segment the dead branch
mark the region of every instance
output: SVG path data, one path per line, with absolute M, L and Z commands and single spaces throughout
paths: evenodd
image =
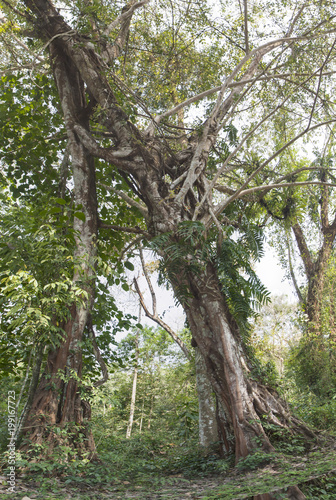
M 134 278 L 133 281 L 136 291 L 138 294 L 141 305 L 147 317 L 151 319 L 164 329 L 172 338 L 179 346 L 187 358 L 187 359 L 191 359 L 191 355 L 187 347 L 184 343 L 170 327 L 170 326 L 163 321 L 157 314 L 152 314 L 147 307 L 142 293 L 137 282 L 136 278 Z

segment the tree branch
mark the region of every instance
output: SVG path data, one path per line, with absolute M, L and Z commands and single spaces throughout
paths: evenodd
M 153 316 L 157 316 L 157 310 L 156 306 L 157 302 L 156 299 L 156 295 L 150 279 L 146 268 L 143 252 L 142 246 L 140 244 L 140 250 L 139 248 L 140 254 L 140 258 L 144 275 L 149 289 L 151 294 L 152 300 L 152 304 Z
M 214 177 L 208 187 L 202 199 L 198 205 L 193 216 L 193 220 L 197 220 L 198 213 L 200 212 L 202 206 L 208 197 L 210 193 L 216 184 L 217 181 L 221 174 L 226 170 L 227 166 L 231 160 L 238 152 L 249 138 L 256 132 L 256 130 L 280 109 L 281 109 L 286 102 L 291 98 L 291 94 L 286 97 L 270 112 L 256 124 L 240 142 L 237 146 L 228 156 L 224 162 L 221 167 L 216 173 Z M 299 84 L 298 87 L 299 88 L 312 78 L 311 74 L 306 80 L 306 81 Z
M 245 48 L 247 55 L 249 52 L 249 42 L 248 23 L 248 15 L 247 4 L 247 0 L 243 0 L 244 8 L 244 30 L 245 44 Z
M 298 13 L 296 15 L 290 25 L 288 30 L 286 34 L 286 37 L 291 36 L 296 23 L 298 20 L 304 9 L 307 5 L 305 2 L 299 9 Z
M 261 171 L 274 159 L 286 149 L 300 138 L 307 133 L 320 127 L 336 121 L 336 118 L 331 120 L 317 124 L 313 126 L 308 129 L 306 128 L 273 154 L 269 159 L 264 162 L 256 169 L 236 192 L 231 196 L 218 205 L 215 211 L 216 216 L 221 212 L 233 201 L 238 198 L 240 194 L 246 187 L 253 178 Z
M 139 228 L 132 228 L 126 227 L 110 224 L 105 223 L 99 220 L 98 224 L 98 228 L 99 227 L 107 229 L 111 229 L 115 231 L 119 231 L 129 233 L 136 234 L 140 234 L 144 236 L 148 239 L 150 240 L 151 239 L 151 235 L 147 232 Z
M 121 198 L 125 201 L 130 205 L 133 206 L 139 210 L 146 219 L 148 215 L 148 210 L 145 206 L 134 200 L 129 196 L 125 193 L 103 183 L 99 182 L 97 184 L 103 187 L 107 190 L 115 194 Z
M 141 305 L 146 315 L 160 326 L 167 331 L 172 338 L 179 346 L 187 358 L 187 359 L 191 359 L 191 355 L 188 349 L 184 343 L 169 326 L 169 325 L 164 322 L 157 314 L 152 314 L 148 309 L 145 303 L 143 295 L 140 290 L 140 289 L 137 281 L 135 277 L 133 281 L 136 291 L 138 294 Z
M 291 244 L 288 233 L 286 230 L 287 249 L 288 253 L 288 261 L 290 273 L 294 287 L 300 303 L 302 304 L 303 302 L 303 298 L 299 287 L 296 278 L 293 265 L 291 251 Z
M 242 67 L 254 56 L 260 51 L 264 54 L 285 43 L 288 43 L 296 41 L 302 41 L 312 39 L 322 35 L 318 34 L 310 37 L 306 36 L 298 37 L 293 37 L 287 36 L 283 38 L 270 42 L 259 47 L 250 52 L 243 58 L 223 84 L 204 91 L 197 95 L 187 99 L 173 108 L 155 117 L 155 121 L 158 125 L 162 119 L 168 117 L 177 113 L 180 109 L 220 91 L 222 95 L 226 89 L 236 87 L 241 85 L 241 81 L 237 82 L 233 82 L 233 80 L 239 72 Z M 257 80 L 267 80 L 275 78 L 282 78 L 290 76 L 306 76 L 306 74 L 287 73 L 279 75 L 264 75 L 264 72 L 261 77 L 256 77 Z M 256 79 L 245 80 L 244 84 L 251 83 Z M 322 75 L 325 76 L 335 73 L 333 70 Z M 335 32 L 335 30 L 330 30 L 325 32 L 325 34 L 330 34 Z M 147 132 L 152 130 L 151 124 L 147 130 Z M 222 100 L 222 96 L 217 99 Z
M 118 261 L 119 262 L 121 262 L 122 261 L 125 254 L 134 246 L 139 243 L 140 244 L 143 238 L 143 236 L 139 236 L 135 238 L 134 238 L 129 244 L 124 247 L 119 256 Z
M 176 114 L 179 110 L 216 93 L 220 91 L 222 87 L 222 85 L 217 86 L 202 92 L 180 103 L 173 108 L 159 115 L 154 118 L 155 123 L 158 124 L 162 121 L 162 119 Z M 262 73 L 254 78 L 244 80 L 244 83 L 247 84 L 252 83 L 256 81 L 267 81 L 275 79 L 285 79 L 289 77 L 308 77 L 310 78 L 319 77 L 319 74 L 315 74 L 311 75 L 307 73 L 294 73 L 272 74 L 269 75 Z M 237 87 L 241 85 L 241 82 L 233 82 L 228 85 L 228 88 L 232 89 Z M 336 71 L 329 71 L 322 73 L 322 76 L 330 76 L 336 73 Z M 153 130 L 154 130 L 150 124 L 146 131 L 148 133 Z
M 45 63 L 46 62 L 44 58 L 35 53 L 21 40 L 12 32 L 10 32 L 10 36 L 14 39 L 16 43 L 22 47 L 26 52 L 34 57 L 34 59 L 38 59 L 41 63 Z M 3 18 L 0 18 L 0 23 L 5 24 L 7 20 L 4 16 Z
M 240 192 L 238 198 L 241 198 L 247 195 L 260 191 L 269 191 L 272 189 L 277 188 L 297 186 L 298 187 L 312 185 L 317 185 L 331 187 L 336 187 L 336 184 L 327 183 L 319 181 L 301 181 L 303 182 L 297 181 L 299 182 L 277 183 L 272 184 L 257 186 L 244 190 Z
M 175 199 L 175 203 L 183 203 L 188 192 L 206 167 L 206 162 L 208 154 L 221 127 L 220 123 L 224 115 L 230 108 L 237 96 L 237 89 L 232 91 L 223 104 L 222 102 L 225 92 L 231 82 L 241 68 L 243 61 L 247 62 L 252 57 L 249 55 L 242 60 L 223 84 L 215 105 L 209 117 L 204 124 L 202 135 L 196 147 L 188 172 L 187 176 L 178 194 Z M 255 56 L 240 81 L 240 85 L 238 91 L 245 86 L 245 80 L 249 79 L 256 69 L 263 55 L 263 51 L 253 51 Z M 209 193 L 210 186 L 206 192 Z
M 136 3 L 132 3 L 134 4 L 130 6 L 128 5 L 126 6 L 127 10 L 126 10 L 121 14 L 106 28 L 104 32 L 103 31 L 104 36 L 109 36 L 110 33 L 120 24 L 124 24 L 124 23 L 129 21 L 133 15 L 136 9 L 137 9 L 148 3 L 149 3 L 150 0 L 143 0 L 141 1 Z M 124 7 L 123 11 L 126 8 Z
M 292 229 L 294 233 L 296 240 L 304 266 L 306 273 L 307 278 L 311 277 L 314 267 L 313 260 L 304 236 L 302 229 L 297 222 L 294 224 L 292 224 Z

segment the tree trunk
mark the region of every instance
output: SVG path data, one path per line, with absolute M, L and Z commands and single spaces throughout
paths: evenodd
M 144 415 L 144 402 L 145 404 L 144 397 L 142 401 L 141 411 L 141 415 L 139 429 L 139 434 L 143 433 L 142 432 L 143 423 Z
M 150 401 L 150 408 L 148 420 L 147 429 L 150 430 L 151 426 L 152 415 L 153 411 L 154 398 L 154 394 L 152 393 Z
M 195 357 L 196 379 L 199 408 L 199 442 L 205 453 L 209 453 L 214 446 L 219 440 L 218 433 L 215 402 L 213 396 L 213 390 L 207 373 L 207 369 L 203 358 L 198 347 L 195 347 Z
M 126 437 L 128 440 L 131 436 L 135 410 L 136 396 L 137 385 L 138 365 L 138 356 L 139 358 L 138 349 L 138 333 L 135 340 L 136 342 L 136 357 L 134 370 L 133 377 L 132 391 L 130 409 L 130 413 L 129 420 L 126 433 Z
M 290 414 L 285 404 L 276 393 L 249 377 L 249 371 L 244 356 L 238 331 L 226 305 L 217 276 L 215 268 L 209 262 L 201 273 L 181 273 L 180 278 L 188 291 L 188 296 L 184 299 L 183 304 L 192 333 L 205 361 L 212 386 L 227 418 L 227 428 L 232 427 L 235 443 L 235 452 L 236 462 L 259 449 L 267 453 L 275 451 L 270 438 L 263 426 L 268 423 L 291 434 L 299 434 L 310 439 L 315 436 L 304 424 Z M 303 498 L 298 489 L 296 495 L 290 498 Z M 255 499 L 271 499 L 273 496 L 260 496 Z M 174 286 L 181 285 L 176 283 L 172 280 Z
M 301 227 L 298 223 L 293 224 L 292 228 L 304 267 L 305 272 L 308 283 L 308 289 L 305 307 L 309 322 L 317 328 L 320 322 L 321 306 L 323 301 L 324 293 L 325 276 L 327 271 L 335 239 L 336 233 L 335 227 L 336 221 L 329 227 L 329 223 L 322 218 L 321 222 L 323 235 L 323 241 L 315 259 L 309 249 Z
M 19 443 L 21 439 L 21 432 L 25 425 L 26 420 L 32 405 L 34 397 L 38 384 L 43 357 L 44 347 L 41 343 L 36 346 L 36 352 L 34 358 L 34 364 L 32 370 L 31 378 L 28 391 L 27 398 L 26 402 L 20 416 L 16 429 L 16 438 Z
M 277 394 L 259 383 L 249 378 L 249 370 L 244 358 L 238 331 L 235 327 L 221 291 L 221 287 L 212 264 L 208 264 L 203 273 L 184 275 L 188 280 L 187 286 L 191 296 L 185 299 L 184 306 L 192 333 L 204 358 L 212 384 L 218 399 L 232 425 L 235 439 L 235 448 L 236 462 L 258 448 L 268 452 L 275 451 L 262 425 L 261 418 L 283 429 L 287 429 L 292 433 L 299 433 L 311 438 L 314 434 L 295 418 L 290 416 L 284 402 L 280 400 Z
M 51 45 L 51 52 L 55 77 L 61 101 L 68 137 L 69 150 L 71 155 L 75 202 L 76 206 L 81 206 L 83 217 L 75 217 L 73 223 L 76 245 L 74 255 L 74 271 L 73 280 L 74 286 L 79 287 L 84 291 L 78 302 L 71 305 L 69 309 L 69 318 L 61 324 L 64 331 L 64 341 L 54 350 L 49 352 L 46 369 L 38 386 L 25 426 L 24 431 L 30 443 L 41 444 L 47 440 L 49 447 L 48 454 L 59 440 L 52 427 L 50 433 L 46 427 L 55 425 L 68 426 L 71 422 L 76 430 L 71 444 L 82 454 L 88 452 L 91 456 L 95 456 L 95 447 L 91 431 L 85 425 L 91 414 L 89 403 L 82 400 L 79 392 L 82 375 L 82 352 L 81 343 L 85 327 L 92 308 L 95 279 L 97 224 L 97 207 L 94 160 L 83 145 L 78 140 L 73 130 L 74 116 L 81 112 L 82 127 L 89 128 L 84 90 L 84 86 L 77 71 L 64 54 L 60 54 L 57 48 Z M 84 434 L 85 439 L 77 439 L 80 432 Z
M 335 347 L 334 340 L 336 336 L 335 313 L 335 302 L 333 288 L 334 277 L 328 271 L 333 272 L 332 250 L 335 239 L 335 222 L 330 226 L 328 222 L 326 201 L 323 201 L 322 208 L 321 224 L 323 236 L 322 244 L 316 256 L 310 252 L 304 235 L 300 226 L 297 222 L 292 227 L 304 266 L 308 287 L 306 299 L 304 304 L 308 320 L 304 333 L 299 345 L 297 360 L 300 370 L 297 371 L 299 382 L 305 384 L 319 396 L 329 397 L 335 386 Z
M 133 378 L 132 392 L 130 410 L 130 414 L 128 424 L 127 426 L 126 437 L 128 440 L 131 436 L 132 428 L 133 424 L 135 409 L 136 396 L 137 380 L 137 376 L 138 370 L 137 365 L 134 369 Z

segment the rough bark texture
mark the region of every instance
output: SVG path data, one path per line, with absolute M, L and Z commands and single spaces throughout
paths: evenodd
M 76 246 L 74 254 L 74 269 L 73 283 L 87 293 L 87 298 L 83 294 L 81 303 L 70 305 L 69 318 L 63 326 L 64 330 L 64 341 L 57 349 L 49 353 L 46 368 L 38 387 L 24 429 L 26 436 L 31 443 L 42 444 L 46 438 L 46 426 L 61 425 L 74 423 L 85 436 L 85 440 L 74 440 L 73 444 L 83 453 L 88 452 L 92 457 L 96 452 L 91 432 L 86 429 L 84 424 L 90 417 L 89 403 L 80 399 L 79 386 L 82 374 L 82 351 L 80 345 L 93 301 L 96 252 L 97 224 L 97 207 L 95 179 L 94 159 L 76 136 L 73 130 L 74 121 L 78 121 L 78 112 L 81 117 L 80 122 L 83 127 L 88 128 L 88 117 L 86 113 L 86 103 L 83 83 L 76 69 L 62 52 L 52 43 L 50 48 L 55 78 L 59 93 L 67 131 L 74 186 L 74 194 L 76 206 L 81 205 L 86 220 L 74 217 L 74 226 Z M 57 440 L 56 434 L 50 432 L 47 439 L 50 444 L 48 454 Z
M 299 433 L 311 438 L 313 434 L 300 422 L 295 418 L 291 416 L 286 406 L 276 393 L 268 389 L 261 384 L 249 378 L 249 371 L 242 352 L 238 333 L 234 328 L 213 266 L 208 264 L 203 275 L 189 275 L 188 287 L 192 294 L 185 302 L 184 306 L 192 333 L 205 360 L 212 385 L 232 427 L 235 439 L 235 453 L 237 461 L 257 449 L 262 449 L 266 452 L 272 452 L 274 449 L 262 425 L 260 418 L 294 434 Z
M 207 369 L 203 358 L 198 347 L 195 347 L 195 357 L 196 379 L 199 408 L 199 443 L 206 453 L 214 449 L 215 444 L 219 441 L 216 413 L 216 408 L 213 396 L 213 390 L 207 373 Z

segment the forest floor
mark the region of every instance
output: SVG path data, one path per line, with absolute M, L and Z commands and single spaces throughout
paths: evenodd
M 140 479 L 138 474 L 137 480 L 130 476 L 129 480 L 115 479 L 111 481 L 104 479 L 92 481 L 86 480 L 81 471 L 77 483 L 74 476 L 58 478 L 49 474 L 33 473 L 19 475 L 16 481 L 15 493 L 8 491 L 7 479 L 5 475 L 0 476 L 0 498 L 15 500 L 124 500 L 128 499 L 149 500 L 238 500 L 249 499 L 254 495 L 269 492 L 275 492 L 291 485 L 300 484 L 308 499 L 317 500 L 336 500 L 336 454 L 334 449 L 314 450 L 308 454 L 299 457 L 277 454 L 268 456 L 267 464 L 261 462 L 261 455 L 256 455 L 243 463 L 240 468 L 234 467 L 220 473 L 208 473 L 198 475 L 203 477 L 189 477 L 191 473 L 159 474 L 147 474 Z M 102 466 L 98 464 L 96 469 Z

